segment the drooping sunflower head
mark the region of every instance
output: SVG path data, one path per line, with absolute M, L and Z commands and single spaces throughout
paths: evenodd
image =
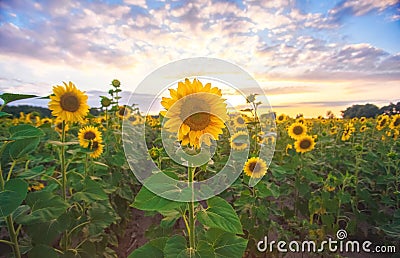
M 195 79 L 191 82 L 188 78 L 183 82 L 178 82 L 178 89 L 169 89 L 171 98 L 163 97 L 161 104 L 166 109 L 165 116 L 168 120 L 164 123 L 164 127 L 169 131 L 173 133 L 177 133 L 177 137 L 182 145 L 188 145 L 197 148 L 201 147 L 201 141 L 204 141 L 207 145 L 211 145 L 211 139 L 217 140 L 222 131 L 225 126 L 224 122 L 228 119 L 226 104 L 222 96 L 221 90 L 216 87 L 211 87 L 210 82 L 203 86 L 199 80 Z
M 131 111 L 126 105 L 122 105 L 124 106 L 119 106 L 117 111 L 116 112 L 117 116 L 122 119 L 125 119 L 130 117 Z
M 313 150 L 315 146 L 315 141 L 313 137 L 306 135 L 304 135 L 296 140 L 295 144 L 295 148 L 297 152 L 304 153 Z
M 81 122 L 86 115 L 89 111 L 89 107 L 87 104 L 87 95 L 78 89 L 76 87 L 71 81 L 67 85 L 64 81 L 64 86 L 60 86 L 58 85 L 53 87 L 53 95 L 50 96 L 50 101 L 48 105 L 50 110 L 52 111 L 52 115 L 62 120 L 69 122 Z
M 249 159 L 248 159 L 244 166 L 244 173 L 248 176 L 252 177 L 253 178 L 260 178 L 265 175 L 267 171 L 267 167 L 266 162 L 262 159 L 258 157 L 253 157 Z
M 93 151 L 90 153 L 90 157 L 92 158 L 96 158 L 101 157 L 99 156 L 103 153 L 104 147 L 104 145 L 100 142 L 102 141 L 93 141 L 89 149 Z
M 299 138 L 307 133 L 307 127 L 302 123 L 296 122 L 289 126 L 288 131 L 289 136 L 294 139 L 298 139 Z
M 388 126 L 392 129 L 400 129 L 400 114 L 395 114 L 397 115 L 392 116 L 390 126 Z
M 60 132 L 58 133 L 62 133 L 63 127 L 63 120 L 59 119 L 56 119 L 54 122 L 54 127 L 55 131 Z M 64 130 L 66 133 L 69 129 L 69 127 L 68 123 L 64 122 Z
M 96 128 L 98 127 L 91 126 L 87 126 L 80 129 L 78 135 L 79 143 L 83 148 L 87 148 L 91 146 L 95 141 L 99 142 L 102 140 L 102 136 L 101 132 Z
M 249 137 L 247 133 L 243 131 L 240 131 L 236 133 L 230 138 L 230 144 L 232 149 L 237 150 L 244 150 L 249 146 L 248 143 L 248 137 Z

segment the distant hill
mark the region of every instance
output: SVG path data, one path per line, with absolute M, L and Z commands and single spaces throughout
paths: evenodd
M 13 115 L 15 117 L 19 117 L 21 112 L 26 113 L 24 114 L 31 113 L 35 113 L 41 117 L 52 117 L 51 112 L 48 108 L 41 107 L 37 106 L 24 105 L 21 105 L 17 106 L 5 106 L 3 110 L 2 111 L 6 112 Z M 91 108 L 90 110 L 90 114 L 97 116 L 100 112 L 99 110 L 95 108 Z

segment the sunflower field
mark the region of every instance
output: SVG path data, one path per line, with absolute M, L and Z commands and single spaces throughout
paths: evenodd
M 400 246 L 400 114 L 382 114 L 375 118 L 292 118 L 282 114 L 270 114 L 259 116 L 257 95 L 246 96 L 250 108 L 236 113 L 229 113 L 219 88 L 195 80 L 186 79 L 178 84 L 161 102 L 163 110 L 159 115 L 146 115 L 136 106 L 121 105 L 120 100 L 121 84 L 117 79 L 111 82 L 109 95 L 99 98 L 100 114 L 95 116 L 90 113 L 86 94 L 71 82 L 53 87 L 53 94 L 48 97 L 48 105 L 53 117 L 41 117 L 34 113 L 21 113 L 17 118 L 1 110 L 11 102 L 38 96 L 4 93 L 0 97 L 3 101 L 0 111 L 1 166 L 0 189 L 0 257 L 257 257 L 280 257 L 285 254 L 276 251 L 261 253 L 256 244 L 266 236 L 273 240 L 310 240 L 321 241 L 329 237 L 335 237 L 339 229 L 346 230 L 349 239 L 363 240 L 367 239 L 375 244 Z M 176 201 L 158 195 L 147 189 L 133 172 L 131 165 L 143 170 L 143 175 L 152 172 L 144 169 L 150 160 L 162 173 L 150 175 L 152 181 L 163 187 L 165 178 L 188 182 L 178 190 L 189 197 L 188 201 Z M 163 125 L 188 154 L 198 155 L 201 146 L 208 146 L 214 153 L 211 160 L 199 166 L 178 164 L 171 156 L 162 139 Z M 226 190 L 199 200 L 195 199 L 196 183 L 209 179 L 224 168 L 239 175 Z M 128 150 L 124 143 L 124 134 L 145 127 L 146 145 Z M 140 225 L 146 243 L 130 245 L 136 236 L 129 229 L 141 213 L 144 218 L 152 218 L 150 225 Z M 226 166 L 230 152 L 244 154 L 243 165 Z M 261 146 L 274 146 L 274 154 L 271 163 L 259 154 Z M 205 109 L 194 114 L 190 113 L 191 106 L 200 106 L 205 104 L 213 109 L 212 115 Z M 338 257 L 347 255 L 325 252 L 326 257 Z M 132 147 L 136 144 L 134 139 L 129 139 Z M 227 126 L 234 129 L 234 133 L 229 133 Z M 146 153 L 140 153 L 141 148 L 146 148 Z M 214 140 L 218 140 L 218 146 L 213 145 Z M 258 180 L 254 186 L 252 180 Z

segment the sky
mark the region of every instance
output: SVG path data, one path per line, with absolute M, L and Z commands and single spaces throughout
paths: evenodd
M 183 58 L 200 57 L 220 58 L 240 66 L 253 77 L 264 91 L 274 111 L 294 115 L 301 113 L 308 117 L 322 115 L 331 109 L 338 117 L 341 110 L 354 104 L 372 103 L 381 106 L 400 100 L 400 2 L 396 0 L 351 0 L 337 1 L 309 0 L 237 1 L 207 0 L 193 1 L 167 0 L 149 1 L 145 0 L 67 1 L 1 0 L 0 5 L 0 92 L 24 93 L 46 96 L 50 94 L 54 85 L 59 85 L 64 81 L 72 81 L 89 95 L 89 104 L 95 106 L 99 104 L 99 95 L 107 94 L 112 79 L 120 79 L 124 91 L 133 91 L 145 77 L 161 66 Z M 47 104 L 42 101 L 21 101 L 15 104 Z

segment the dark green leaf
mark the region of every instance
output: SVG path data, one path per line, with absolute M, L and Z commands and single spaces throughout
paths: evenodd
M 189 257 L 186 238 L 182 236 L 179 235 L 175 235 L 168 239 L 166 243 L 164 248 L 164 252 L 165 258 L 180 258 Z
M 25 198 L 27 194 L 28 185 L 24 180 L 18 179 L 11 179 L 5 183 L 5 190 L 1 192 L 0 193 L 0 217 L 5 217 L 7 216 L 16 210 L 23 201 Z
M 161 237 L 152 240 L 147 243 L 139 248 L 133 251 L 128 257 L 129 258 L 139 258 L 146 257 L 163 258 L 164 256 L 164 252 L 163 252 L 166 242 L 168 238 L 166 237 Z
M 216 196 L 208 200 L 207 199 L 208 209 L 200 211 L 197 215 L 198 220 L 204 225 L 211 228 L 217 228 L 229 232 L 237 234 L 243 234 L 242 227 L 240 220 L 235 211 L 229 203 L 223 199 L 217 196 Z
M 35 95 L 21 94 L 4 93 L 0 95 L 0 98 L 4 101 L 4 105 L 14 101 L 19 100 L 31 98 L 37 97 L 39 97 Z

